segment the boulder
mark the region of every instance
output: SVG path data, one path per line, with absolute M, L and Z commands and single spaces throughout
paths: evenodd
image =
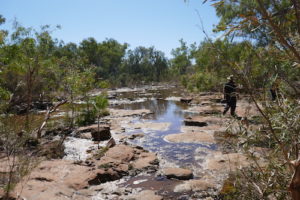
M 92 129 L 91 134 L 94 141 L 102 141 L 109 140 L 111 137 L 110 128 L 104 127 L 99 127 L 99 130 L 98 128 L 96 129 Z
M 187 180 L 192 178 L 193 177 L 193 173 L 192 171 L 188 169 L 178 168 L 166 168 L 164 169 L 163 170 L 163 174 L 168 178 L 173 178 L 181 180 Z
M 99 128 L 97 123 L 92 125 L 78 128 L 76 131 L 76 135 L 81 138 L 87 138 L 88 140 L 89 134 L 89 132 L 94 141 L 102 141 L 107 140 L 111 138 L 110 127 L 109 125 L 105 124 L 99 124 Z

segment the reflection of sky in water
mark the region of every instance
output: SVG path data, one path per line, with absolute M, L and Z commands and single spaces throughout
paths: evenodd
M 146 149 L 153 152 L 157 152 L 167 160 L 181 166 L 186 166 L 194 164 L 194 154 L 195 150 L 199 147 L 207 148 L 211 149 L 215 149 L 217 147 L 214 145 L 197 144 L 189 143 L 172 143 L 166 142 L 163 138 L 167 135 L 171 134 L 180 133 L 181 126 L 183 123 L 184 117 L 188 116 L 180 111 L 187 108 L 187 106 L 179 102 L 162 100 L 149 100 L 144 102 L 127 105 L 122 105 L 122 109 L 149 109 L 154 113 L 146 122 L 163 123 L 171 123 L 169 129 L 166 131 L 156 131 L 150 130 L 145 133 L 145 137 L 138 139 L 134 140 L 133 143 L 142 146 Z M 130 131 L 130 134 L 134 133 L 141 132 L 141 130 L 134 131 Z M 139 120 L 134 122 L 139 123 Z

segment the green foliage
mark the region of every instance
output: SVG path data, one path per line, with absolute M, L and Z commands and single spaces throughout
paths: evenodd
M 214 91 L 218 88 L 221 88 L 222 86 L 222 79 L 217 77 L 217 76 L 212 73 L 203 73 L 199 72 L 197 73 L 191 77 L 192 82 L 194 82 L 196 87 L 198 91 L 205 91 L 209 90 L 210 91 Z
M 124 60 L 124 64 L 122 67 L 121 74 L 119 78 L 121 83 L 126 84 L 131 82 L 140 83 L 143 81 L 147 82 L 156 81 L 160 81 L 164 79 L 166 75 L 168 68 L 168 62 L 163 53 L 154 49 L 154 47 L 147 48 L 143 47 L 138 47 L 133 50 L 128 51 L 127 59 Z
M 171 68 L 172 72 L 176 75 L 182 75 L 186 74 L 187 70 L 188 67 L 191 66 L 191 59 L 190 61 L 191 55 L 191 51 L 188 47 L 186 43 L 182 39 L 179 41 L 181 46 L 177 48 L 172 50 L 172 52 L 171 52 L 174 57 L 170 62 L 171 62 Z
M 110 85 L 108 81 L 101 81 L 98 83 L 98 87 L 103 89 L 108 88 L 109 88 Z
M 90 125 L 95 123 L 97 115 L 96 114 L 95 110 L 84 110 L 83 112 L 79 114 L 79 115 L 76 119 L 76 124 L 79 126 L 85 126 Z
M 94 106 L 97 111 L 104 110 L 108 105 L 108 101 L 106 97 L 107 96 L 102 95 L 94 97 L 93 101 L 95 102 L 93 104 Z

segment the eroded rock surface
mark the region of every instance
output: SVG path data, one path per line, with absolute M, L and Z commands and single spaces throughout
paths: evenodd
M 37 168 L 35 168 L 29 176 L 25 177 L 23 181 L 17 185 L 15 192 L 24 198 L 29 199 L 73 199 L 74 195 L 78 195 L 78 191 L 83 190 L 93 185 L 98 185 L 106 182 L 120 179 L 122 176 L 127 175 L 132 171 L 135 173 L 142 169 L 157 169 L 158 162 L 154 153 L 149 153 L 140 148 L 136 148 L 124 145 L 117 145 L 109 149 L 100 160 L 89 159 L 85 162 L 76 162 L 65 160 L 50 160 L 41 162 Z M 90 192 L 84 191 L 84 198 L 93 195 L 94 190 Z

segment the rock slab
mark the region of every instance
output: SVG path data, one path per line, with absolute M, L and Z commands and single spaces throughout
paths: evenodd
M 164 169 L 163 170 L 163 174 L 168 178 L 173 178 L 181 180 L 187 180 L 192 178 L 193 177 L 193 173 L 192 171 L 188 169 L 178 168 L 166 168 Z

